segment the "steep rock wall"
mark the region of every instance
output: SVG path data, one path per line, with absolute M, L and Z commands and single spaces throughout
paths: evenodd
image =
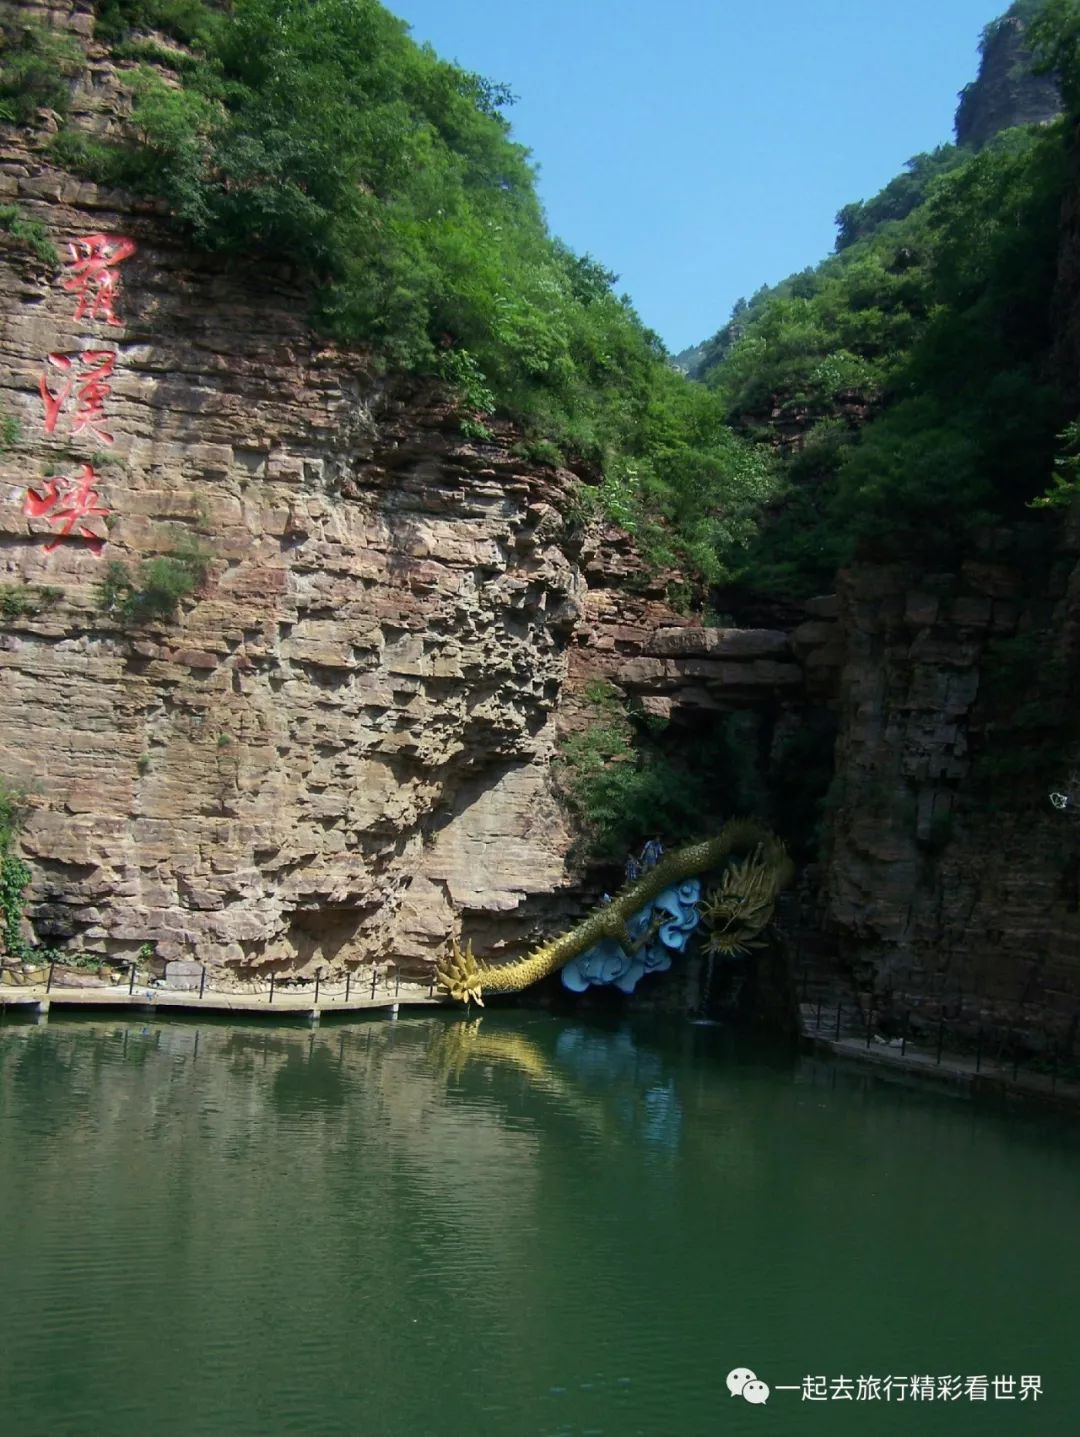
M 72 936 L 109 952 L 149 940 L 166 956 L 192 945 L 200 957 L 236 962 L 424 952 L 445 941 L 453 909 L 505 907 L 562 883 L 565 833 L 540 763 L 553 747 L 552 718 L 585 585 L 558 543 L 570 475 L 524 469 L 504 448 L 463 445 L 454 416 L 435 394 L 383 385 L 360 360 L 319 346 L 303 325 L 304 297 L 267 273 L 229 277 L 180 253 L 153 222 L 6 149 L 3 179 L 61 241 L 94 231 L 130 233 L 139 248 L 122 273 L 121 328 L 106 336 L 73 325 L 71 296 L 28 262 L 10 256 L 2 277 L 0 363 L 6 409 L 20 419 L 24 440 L 2 458 L 3 583 L 61 588 L 61 599 L 5 625 L 0 720 L 3 772 L 39 787 L 22 844 L 35 869 L 33 908 L 38 935 Z M 101 445 L 89 437 L 44 432 L 37 386 L 46 354 L 109 342 L 119 352 L 107 406 L 116 444 L 94 461 L 109 539 L 100 558 L 75 534 L 49 555 L 50 521 L 25 516 L 27 486 L 49 474 L 76 473 Z M 211 555 L 211 579 L 175 622 L 124 629 L 97 610 L 94 590 L 109 559 L 136 562 L 194 532 Z
M 463 443 L 453 408 L 434 389 L 382 380 L 366 358 L 322 344 L 304 321 L 310 299 L 288 271 L 263 264 L 228 268 L 185 251 L 151 205 L 80 182 L 48 165 L 38 135 L 3 132 L 0 195 L 44 223 L 57 246 L 97 233 L 129 236 L 138 248 L 120 266 L 114 326 L 103 312 L 74 320 L 77 298 L 39 261 L 6 244 L 0 269 L 0 405 L 22 428 L 19 444 L 0 457 L 0 580 L 17 603 L 41 586 L 62 591 L 35 612 L 9 615 L 0 632 L 0 773 L 31 788 L 31 810 L 21 845 L 34 873 L 29 909 L 38 939 L 72 939 L 87 950 L 122 955 L 150 942 L 163 958 L 193 955 L 215 965 L 287 964 L 302 969 L 385 956 L 426 962 L 470 912 L 506 915 L 566 884 L 568 833 L 549 780 L 555 711 L 587 585 L 568 553 L 561 516 L 574 476 L 523 464 L 508 451 L 513 435 L 480 447 Z M 125 627 L 100 611 L 95 591 L 107 565 L 166 551 L 194 535 L 210 554 L 210 579 L 172 621 Z M 58 396 L 66 375 L 46 356 L 115 349 L 106 408 L 112 446 L 92 426 L 73 431 L 73 399 L 47 434 L 40 379 Z M 49 497 L 48 476 L 77 476 L 93 464 L 98 513 L 47 553 L 61 527 L 54 516 L 27 517 L 27 494 Z M 80 125 L 107 132 L 124 106 L 112 69 L 91 43 L 74 110 Z M 86 7 L 57 0 L 52 18 L 86 39 L 91 32 Z
M 656 662 L 668 679 L 661 705 L 686 681 L 670 639 L 686 626 L 618 529 L 579 533 L 567 518 L 575 475 L 520 460 L 505 427 L 490 444 L 464 442 L 455 409 L 435 387 L 381 377 L 369 358 L 322 343 L 305 322 L 310 297 L 288 269 L 263 262 L 238 266 L 189 252 L 153 205 L 82 182 L 47 162 L 48 114 L 32 135 L 0 130 L 0 199 L 43 223 L 67 264 L 58 273 L 0 235 L 0 412 L 18 420 L 20 440 L 0 456 L 0 635 L 0 776 L 30 788 L 30 812 L 20 846 L 33 871 L 28 908 L 34 936 L 120 957 L 151 944 L 160 958 L 195 957 L 214 968 L 270 965 L 308 972 L 390 956 L 408 971 L 424 971 L 457 931 L 488 953 L 510 952 L 581 910 L 568 860 L 573 836 L 556 794 L 551 763 L 559 733 L 588 720 L 577 696 L 592 676 L 634 684 Z M 194 539 L 209 553 L 209 579 L 169 620 L 128 624 L 100 607 L 100 584 L 110 562 L 139 563 Z M 88 70 L 75 91 L 73 117 L 84 128 L 110 133 L 126 103 L 84 4 L 52 0 L 45 10 L 87 44 Z M 783 635 L 733 652 L 724 670 L 707 655 L 713 707 L 746 704 L 777 688 L 794 701 L 798 670 L 775 660 Z M 98 234 L 134 242 L 109 300 L 76 320 L 79 241 Z M 114 354 L 97 410 L 81 429 L 75 423 L 89 352 Z M 85 514 L 64 534 L 64 504 L 90 465 Z M 47 398 L 59 401 L 69 377 L 77 378 L 49 431 Z
M 1048 803 L 1049 790 L 1068 786 L 1080 763 L 1080 737 L 1073 712 L 1080 645 L 1080 571 L 1075 528 L 1057 537 L 1052 525 L 1042 532 L 990 531 L 983 536 L 979 552 L 954 573 L 932 574 L 898 567 L 860 566 L 842 576 L 839 618 L 846 648 L 836 701 L 840 727 L 823 877 L 826 923 L 837 951 L 862 986 L 917 1002 L 946 999 L 953 1019 L 972 1028 L 988 1020 L 1040 1044 L 1048 1032 L 1066 1040 L 1080 1011 L 1080 831 Z
M 1003 130 L 1013 126 L 1050 121 L 1061 113 L 1061 100 L 1055 80 L 1050 76 L 1032 73 L 1032 57 L 1025 40 L 1023 21 L 1015 16 L 1003 16 L 989 28 L 983 45 L 978 77 L 961 92 L 954 123 L 957 144 L 981 149 Z

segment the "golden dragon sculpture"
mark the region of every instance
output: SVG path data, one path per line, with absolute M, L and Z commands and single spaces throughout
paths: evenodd
M 751 819 L 734 819 L 725 824 L 716 837 L 672 851 L 566 933 L 545 942 L 524 957 L 504 963 L 488 965 L 475 957 L 470 941 L 463 950 L 454 938 L 450 954 L 436 970 L 441 989 L 454 1000 L 483 1006 L 484 994 L 513 993 L 545 978 L 607 938 L 631 953 L 641 948 L 655 933 L 655 924 L 635 939 L 627 928 L 632 918 L 670 887 L 727 865 L 719 883 L 702 904 L 701 915 L 711 931 L 706 947 L 710 953 L 736 954 L 758 945 L 760 934 L 771 920 L 777 895 L 792 879 L 794 868 L 783 844 L 770 830 Z

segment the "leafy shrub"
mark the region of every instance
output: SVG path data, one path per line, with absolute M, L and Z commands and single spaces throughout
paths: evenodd
M 36 615 L 63 596 L 62 589 L 49 586 L 0 585 L 0 620 L 10 622 L 26 616 Z
M 152 151 L 145 150 L 133 143 L 99 139 L 77 129 L 65 126 L 48 143 L 48 154 L 53 163 L 83 176 L 103 186 L 140 190 L 155 189 L 155 158 Z
M 483 417 L 493 413 L 496 406 L 495 396 L 488 386 L 486 378 L 473 356 L 463 349 L 445 351 L 439 358 L 438 371 L 457 393 L 461 406 L 465 412 L 461 420 L 462 432 L 469 438 L 492 439 L 491 431 L 482 423 Z
M 27 813 L 26 790 L 0 777 L 0 944 L 7 955 L 25 962 L 47 963 L 62 957 L 67 961 L 67 956 L 48 946 L 32 946 L 26 942 L 22 932 L 23 894 L 32 876 L 29 866 L 11 850 Z
M 72 37 L 49 27 L 24 12 L 16 12 L 6 5 L 0 15 L 0 120 L 22 125 L 29 123 L 39 108 L 46 107 L 61 113 L 66 111 L 70 97 L 69 79 L 78 72 L 82 62 L 82 52 Z
M 406 26 L 374 0 L 313 0 L 301 6 L 274 0 L 235 0 L 227 9 L 197 0 L 99 0 L 97 35 L 114 44 L 114 55 L 147 61 L 130 74 L 132 119 L 122 143 L 65 132 L 52 143 L 53 158 L 82 174 L 163 198 L 190 239 L 208 249 L 291 262 L 313 279 L 317 322 L 340 342 L 372 345 L 388 364 L 442 377 L 459 393 L 464 432 L 484 440 L 493 412 L 513 417 L 543 463 L 563 458 L 604 474 L 607 511 L 636 525 L 656 563 L 678 562 L 709 575 L 727 571 L 726 551 L 744 542 L 768 483 L 769 463 L 727 430 L 722 403 L 672 371 L 664 347 L 613 288 L 617 277 L 589 256 L 575 256 L 546 230 L 527 152 L 512 140 L 503 111 L 513 98 L 504 87 L 441 60 L 409 39 Z M 160 42 L 160 34 L 190 47 L 183 60 Z
M 1074 420 L 1067 424 L 1058 438 L 1063 447 L 1053 460 L 1054 468 L 1059 472 L 1053 473 L 1050 487 L 1031 501 L 1030 508 L 1069 507 L 1080 494 L 1080 420 Z
M 210 44 L 225 22 L 219 9 L 200 0 L 97 0 L 95 38 L 105 42 L 120 42 L 133 30 L 157 30 L 182 43 L 201 47 Z
M 514 451 L 535 464 L 553 467 L 561 467 L 564 463 L 564 457 L 558 446 L 549 440 L 539 439 L 534 439 L 514 446 Z
M 27 794 L 25 789 L 0 777 L 0 853 L 6 853 L 23 825 L 27 810 Z
M 21 924 L 23 891 L 30 880 L 30 872 L 25 863 L 10 851 L 24 820 L 26 811 L 26 791 L 0 778 L 0 938 L 8 955 L 24 959 L 29 956 L 29 950 L 23 938 Z
M 652 835 L 672 844 L 713 831 L 727 815 L 752 813 L 764 816 L 769 802 L 758 763 L 757 715 L 735 714 L 702 727 L 688 739 L 687 733 L 659 720 L 632 713 L 620 691 L 601 681 L 587 686 L 583 696 L 593 711 L 590 725 L 564 738 L 559 751 L 555 772 L 566 804 L 578 824 L 581 854 L 598 861 L 618 861 Z
M 0 454 L 15 448 L 21 438 L 22 428 L 20 421 L 16 417 L 0 411 Z
M 135 576 L 123 561 L 109 561 L 97 589 L 98 608 L 125 626 L 171 618 L 181 600 L 190 597 L 206 579 L 209 567 L 209 555 L 194 541 L 179 545 L 173 554 L 142 560 Z
M 61 257 L 50 239 L 46 225 L 26 216 L 19 206 L 8 203 L 0 205 L 0 232 L 6 233 L 16 245 L 26 249 L 51 267 L 58 267 Z M 0 434 L 0 447 L 11 447 L 4 444 Z

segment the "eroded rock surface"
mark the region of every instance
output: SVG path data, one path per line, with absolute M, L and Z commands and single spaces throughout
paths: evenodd
M 115 316 L 74 318 L 76 298 L 43 262 L 5 242 L 0 270 L 0 406 L 20 423 L 20 441 L 0 458 L 0 576 L 14 607 L 0 629 L 0 774 L 32 789 L 22 849 L 33 870 L 29 909 L 36 935 L 123 957 L 151 943 L 162 960 L 312 969 L 381 957 L 424 968 L 462 925 L 488 951 L 523 942 L 563 912 L 571 835 L 551 780 L 557 727 L 581 721 L 574 693 L 591 675 L 612 676 L 632 690 L 648 664 L 663 665 L 662 703 L 690 672 L 705 690 L 728 664 L 741 685 L 755 667 L 769 687 L 794 684 L 798 672 L 771 639 L 762 653 L 737 638 L 678 649 L 681 621 L 619 531 L 577 534 L 566 518 L 574 475 L 517 459 L 507 429 L 491 443 L 465 443 L 454 407 L 432 386 L 383 380 L 367 358 L 320 342 L 305 321 L 310 299 L 289 271 L 261 262 L 243 266 L 191 254 L 152 205 L 79 181 L 48 163 L 46 115 L 33 137 L 6 129 L 0 142 L 0 198 L 43 222 L 60 251 L 82 235 L 128 235 L 138 248 L 119 268 Z M 97 589 L 110 561 L 129 565 L 193 539 L 209 553 L 209 579 L 172 620 L 128 625 L 101 609 Z M 58 396 L 65 374 L 46 357 L 101 349 L 116 351 L 105 408 L 112 445 L 92 429 L 74 432 L 70 402 L 47 434 L 40 379 Z M 47 496 L 46 478 L 79 475 L 91 464 L 100 514 L 47 553 L 59 525 L 25 513 L 28 492 Z M 89 72 L 74 101 L 78 123 L 108 133 L 124 107 L 115 72 L 91 44 Z M 86 6 L 53 0 L 53 17 L 88 37 Z M 611 586 L 630 573 L 639 581 L 634 598 Z
M 839 729 L 824 878 L 828 926 L 841 956 L 882 994 L 894 989 L 908 1001 L 948 1001 L 952 1024 L 991 1022 L 1037 1046 L 1074 1043 L 1080 1003 L 1078 876 L 1080 872 L 1080 827 L 1048 802 L 1051 789 L 1076 787 L 1080 750 L 1069 711 L 1080 645 L 1080 574 L 1077 533 L 1033 535 L 1046 554 L 1023 552 L 1033 534 L 986 531 L 975 554 L 955 572 L 934 575 L 900 567 L 860 566 L 844 575 L 840 598 L 845 657 L 837 698 Z

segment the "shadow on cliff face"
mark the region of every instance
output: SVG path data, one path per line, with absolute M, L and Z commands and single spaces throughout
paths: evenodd
M 295 950 L 294 966 L 299 969 L 322 964 L 330 966 L 353 941 L 370 907 L 324 905 L 317 908 L 294 910 L 286 938 Z

